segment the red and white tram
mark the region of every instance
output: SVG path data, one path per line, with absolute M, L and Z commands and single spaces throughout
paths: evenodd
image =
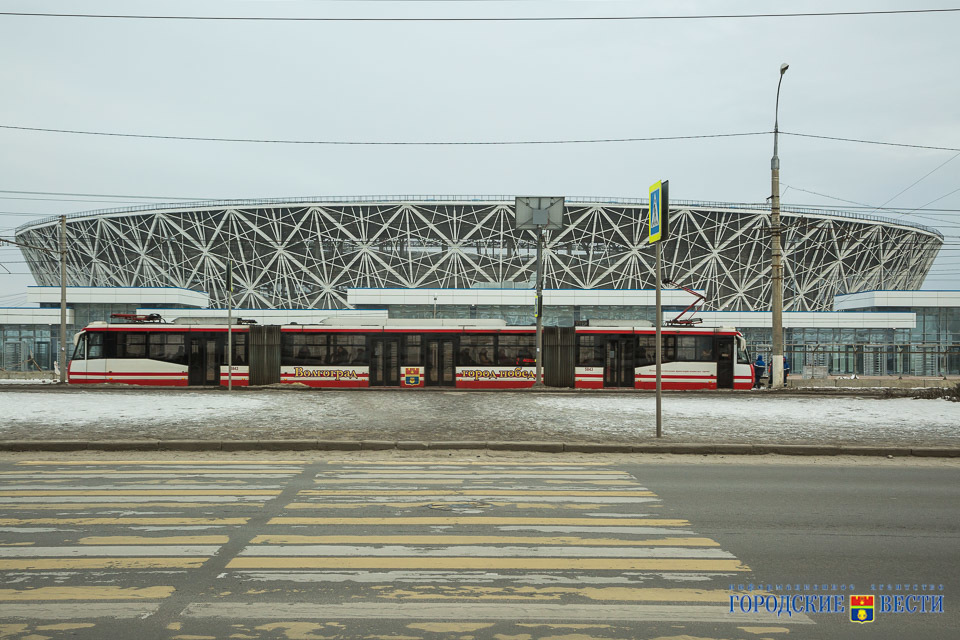
M 231 329 L 233 362 L 227 375 L 227 324 L 182 324 L 157 321 L 118 323 L 93 322 L 75 337 L 76 348 L 68 370 L 69 383 L 107 383 L 172 386 L 225 386 L 229 377 L 238 386 L 296 382 L 312 387 L 450 387 L 470 389 L 512 389 L 532 387 L 535 380 L 535 328 L 510 326 L 498 321 L 446 321 L 428 322 L 387 320 L 374 324 L 350 324 L 266 326 L 236 323 Z M 549 328 L 544 337 L 544 374 L 547 384 L 580 388 L 624 388 L 651 389 L 655 387 L 654 334 L 653 327 L 614 326 L 588 327 Z M 742 335 L 733 328 L 663 328 L 663 389 L 751 389 L 753 372 Z
M 743 336 L 733 328 L 695 327 L 665 327 L 661 329 L 662 351 L 661 383 L 663 389 L 682 390 L 723 389 L 752 389 L 754 373 Z M 655 328 L 651 327 L 576 327 L 576 353 L 575 388 L 633 387 L 639 389 L 656 389 Z

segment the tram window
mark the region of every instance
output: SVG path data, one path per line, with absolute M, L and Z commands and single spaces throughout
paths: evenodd
M 637 354 L 637 366 L 654 366 L 656 362 L 656 339 L 655 334 L 644 335 L 638 335 Z M 661 358 L 661 363 L 677 362 L 677 336 L 671 335 L 661 334 L 662 347 Z
M 737 343 L 737 362 L 741 364 L 751 364 L 751 359 L 749 353 L 747 350 L 745 340 L 741 337 L 736 337 Z
M 530 366 L 536 363 L 535 355 L 536 349 L 536 335 L 521 335 L 519 338 L 519 344 L 516 364 Z
M 596 367 L 602 367 L 604 362 L 604 348 L 603 341 L 594 336 L 586 335 L 577 336 L 578 341 L 577 360 L 577 366 Z
M 677 336 L 677 360 L 686 362 L 695 361 L 697 360 L 696 342 L 696 336 Z
M 369 364 L 366 349 L 366 339 L 364 335 L 350 334 L 338 334 L 330 336 L 330 360 L 329 364 L 336 365 L 365 365 Z
M 458 364 L 463 365 L 469 365 L 490 366 L 494 364 L 496 351 L 494 335 L 465 335 L 460 338 L 460 342 L 461 350 L 458 359 Z
M 662 352 L 661 363 L 675 362 L 678 361 L 677 354 L 677 336 L 673 335 L 662 335 Z
M 502 335 L 498 337 L 497 364 L 501 366 L 515 366 L 517 361 L 519 350 L 519 336 L 513 335 Z
M 714 340 L 712 336 L 697 336 L 697 352 L 699 361 L 712 362 L 716 361 L 717 357 L 714 348 Z
M 281 337 L 281 363 L 286 366 L 295 365 L 321 365 L 330 363 L 330 352 L 328 348 L 328 338 L 327 334 L 305 333 L 284 333 Z
M 185 341 L 185 336 L 181 333 L 150 333 L 148 341 L 148 354 L 150 359 L 158 360 L 178 364 L 186 364 Z
M 728 340 L 724 340 L 720 342 L 719 357 L 720 361 L 728 362 L 732 360 L 733 356 L 733 345 L 732 341 Z
M 147 335 L 143 333 L 121 333 L 116 336 L 116 358 L 146 358 L 146 341 Z
M 656 364 L 656 340 L 655 335 L 638 335 L 637 367 L 651 366 Z
M 402 365 L 405 366 L 418 366 L 422 364 L 421 347 L 421 335 L 407 335 L 405 343 L 405 353 Z
M 712 362 L 716 361 L 713 344 L 713 336 L 680 335 L 676 337 L 677 343 L 677 360 L 688 362 Z
M 233 337 L 232 364 L 238 366 L 244 366 L 247 364 L 246 349 L 247 334 L 243 333 L 234 332 Z
M 498 338 L 498 345 L 495 363 L 501 366 L 510 366 L 527 365 L 535 362 L 534 356 L 536 339 L 534 335 L 500 335 Z
M 87 359 L 99 359 L 104 357 L 103 350 L 103 342 L 104 334 L 97 332 L 87 334 Z

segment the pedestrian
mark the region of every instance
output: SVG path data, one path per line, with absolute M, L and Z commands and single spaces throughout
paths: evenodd
M 754 363 L 755 382 L 752 388 L 760 388 L 763 375 L 766 368 L 766 364 L 762 356 L 763 355 L 758 354 L 756 361 Z
M 786 382 L 790 371 L 790 367 L 789 362 L 786 356 L 784 356 L 783 363 L 783 370 L 784 384 L 786 387 Z

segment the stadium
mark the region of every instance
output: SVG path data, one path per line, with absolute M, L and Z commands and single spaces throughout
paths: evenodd
M 66 216 L 67 285 L 93 287 L 173 287 L 208 292 L 211 307 L 225 307 L 224 275 L 229 261 L 233 265 L 235 307 L 251 309 L 349 309 L 348 289 L 422 289 L 527 288 L 535 276 L 535 237 L 531 231 L 516 231 L 513 197 L 355 197 L 221 201 L 89 211 Z M 835 296 L 867 290 L 919 290 L 944 240 L 941 232 L 916 224 L 845 212 L 784 207 L 782 211 L 784 258 L 784 302 L 787 311 L 832 311 Z M 671 281 L 705 292 L 704 310 L 757 311 L 770 308 L 770 215 L 762 205 L 671 201 L 671 237 L 664 248 L 664 272 Z M 654 254 L 647 241 L 647 201 L 603 198 L 566 198 L 563 229 L 548 233 L 544 255 L 544 288 L 550 290 L 652 290 Z M 59 251 L 58 216 L 23 225 L 15 232 L 19 243 Z M 25 247 L 22 251 L 39 286 L 60 285 L 57 254 Z

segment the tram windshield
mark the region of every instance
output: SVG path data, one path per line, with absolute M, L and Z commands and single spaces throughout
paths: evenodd
M 75 345 L 75 349 L 71 359 L 74 360 L 84 360 L 86 357 L 85 353 L 86 341 L 86 331 L 81 331 L 74 335 L 73 341 Z

